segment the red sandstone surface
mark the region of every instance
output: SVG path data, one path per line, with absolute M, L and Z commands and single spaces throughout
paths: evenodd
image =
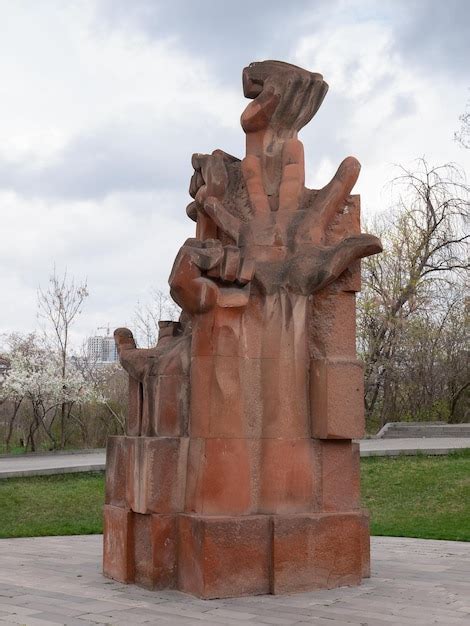
M 363 436 L 363 374 L 355 353 L 355 294 L 360 288 L 360 258 L 382 250 L 378 238 L 360 233 L 360 197 L 350 195 L 361 167 L 354 157 L 346 158 L 331 181 L 319 191 L 304 186 L 304 154 L 297 133 L 315 115 L 328 89 L 322 76 L 282 62 L 266 61 L 252 64 L 243 71 L 244 94 L 251 99 L 240 120 L 246 135 L 246 156 L 240 160 L 221 151 L 194 155 L 188 214 L 196 223 L 196 238 L 187 240 L 177 255 L 169 281 L 173 299 L 183 308 L 179 322 L 161 322 L 159 342 L 154 349 L 137 349 L 131 331 L 119 328 L 115 333 L 121 363 L 130 375 L 129 410 L 126 435 L 108 439 L 104 547 L 104 573 L 110 578 L 156 589 L 174 588 L 205 598 L 290 592 L 357 584 L 369 573 L 368 515 L 360 509 L 359 452 L 351 440 Z

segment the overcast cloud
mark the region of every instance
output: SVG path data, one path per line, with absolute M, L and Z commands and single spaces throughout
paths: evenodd
M 0 0 L 0 208 L 1 212 L 0 279 L 2 297 L 0 332 L 29 331 L 36 327 L 36 291 L 39 284 L 45 285 L 54 264 L 79 279 L 88 278 L 90 296 L 76 328 L 76 341 L 109 323 L 112 328 L 132 322 L 135 303 L 145 299 L 151 286 L 164 288 L 174 257 L 185 238 L 193 235 L 193 224 L 186 216 L 191 154 L 220 148 L 242 157 L 245 139 L 238 120 L 245 103 L 241 90 L 241 70 L 249 61 L 271 58 L 289 61 L 323 74 L 331 88 L 319 113 L 303 133 L 310 186 L 324 185 L 345 155 L 355 154 L 364 166 L 356 190 L 361 196 L 366 215 L 387 208 L 390 198 L 384 187 L 393 174 L 392 163 L 408 164 L 423 154 L 433 164 L 455 161 L 470 172 L 470 154 L 452 140 L 469 95 L 470 3 L 466 0 L 350 0 L 299 0 L 291 5 L 277 0 L 222 2 L 218 0 L 94 0 Z

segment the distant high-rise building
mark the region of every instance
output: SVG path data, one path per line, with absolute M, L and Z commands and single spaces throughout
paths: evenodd
M 118 356 L 114 338 L 113 336 L 93 336 L 88 339 L 87 349 L 88 351 L 88 358 L 96 362 L 111 363 L 118 361 Z

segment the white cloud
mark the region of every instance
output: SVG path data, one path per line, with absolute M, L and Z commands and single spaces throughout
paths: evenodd
M 356 190 L 362 194 L 365 211 L 384 208 L 390 199 L 383 187 L 392 175 L 391 163 L 406 162 L 424 154 L 431 162 L 457 161 L 470 168 L 470 151 L 463 151 L 451 140 L 468 97 L 468 77 L 451 68 L 418 66 L 404 48 L 390 9 L 379 2 L 299 3 L 297 19 L 283 19 L 284 3 L 278 2 L 270 14 L 269 33 L 263 16 L 269 3 L 249 7 L 255 14 L 246 35 L 243 29 L 245 7 L 231 7 L 230 20 L 220 6 L 208 24 L 204 11 L 191 11 L 191 29 L 178 18 L 183 5 L 173 14 L 170 28 L 145 29 L 134 20 L 126 20 L 127 2 L 119 3 L 120 20 L 112 24 L 98 17 L 104 2 L 91 0 L 68 3 L 58 0 L 12 2 L 0 0 L 0 18 L 4 26 L 0 43 L 0 199 L 2 242 L 0 249 L 0 283 L 7 302 L 2 301 L 0 331 L 32 329 L 37 325 L 35 303 L 38 283 L 45 284 L 54 264 L 80 279 L 87 276 L 91 293 L 75 331 L 77 341 L 98 326 L 131 323 L 136 300 L 142 300 L 152 285 L 164 287 L 177 249 L 195 229 L 185 214 L 191 152 L 221 148 L 242 157 L 245 138 L 238 124 L 244 104 L 239 75 L 232 82 L 232 67 L 276 55 L 280 32 L 285 59 L 323 73 L 331 89 L 318 115 L 302 135 L 306 147 L 308 182 L 316 188 L 327 182 L 344 156 L 355 153 L 364 167 Z M 403 3 L 395 13 L 412 21 L 413 13 Z M 151 19 L 165 26 L 165 4 Z
M 367 21 L 359 23 L 333 24 L 312 35 L 303 36 L 299 41 L 295 54 L 297 62 L 301 65 L 309 67 L 315 66 L 322 73 L 329 84 L 334 88 L 336 93 L 354 100 L 360 101 L 367 97 L 373 90 L 377 83 L 381 82 L 389 73 L 389 64 L 392 57 L 392 36 L 390 30 L 380 23 Z
M 8 306 L 2 306 L 1 330 L 28 330 L 36 325 L 35 308 L 37 284 L 45 284 L 54 264 L 79 279 L 88 276 L 90 295 L 79 323 L 84 334 L 109 321 L 112 327 L 131 320 L 135 304 L 155 284 L 164 286 L 179 245 L 194 232 L 194 225 L 185 217 L 191 153 L 179 154 L 178 143 L 192 126 L 198 135 L 208 125 L 228 129 L 237 127 L 241 96 L 233 89 L 218 89 L 216 80 L 208 74 L 203 62 L 174 47 L 171 41 L 152 42 L 135 34 L 130 38 L 123 32 L 104 33 L 93 29 L 91 4 L 10 4 L 0 7 L 8 19 L 8 34 L 0 43 L 0 71 L 5 77 L 0 100 L 0 158 L 15 167 L 16 183 L 8 176 L 0 196 L 2 216 L 2 246 L 0 250 L 0 279 L 8 298 Z M 104 185 L 105 196 L 83 200 L 73 187 L 83 179 L 83 186 L 104 186 L 93 177 L 115 177 Z M 150 180 L 149 164 L 159 166 L 154 179 L 164 190 L 137 188 L 142 171 Z M 186 173 L 177 190 L 165 189 L 165 168 L 169 168 L 167 179 L 175 168 Z M 135 174 L 128 191 L 118 191 L 131 169 Z M 128 170 L 113 171 L 114 158 Z M 161 151 L 155 163 L 150 150 Z M 69 157 L 67 171 L 63 167 L 64 154 Z M 101 145 L 96 139 L 106 128 Z M 22 46 L 16 41 L 21 31 Z M 104 171 L 97 171 L 104 159 Z M 175 162 L 179 156 L 186 164 Z
M 90 295 L 80 321 L 83 331 L 87 333 L 109 321 L 114 326 L 130 323 L 137 300 L 145 298 L 149 287 L 154 284 L 165 285 L 174 258 L 181 243 L 194 232 L 192 223 L 172 214 L 174 204 L 181 206 L 184 202 L 184 195 L 132 194 L 111 196 L 100 203 L 91 201 L 66 203 L 24 200 L 13 193 L 0 194 L 0 203 L 6 214 L 2 227 L 2 245 L 0 249 L 0 274 L 3 293 L 7 294 L 6 305 L 2 307 L 2 332 L 16 329 L 26 331 L 35 325 L 37 283 L 45 285 L 54 265 L 61 274 L 65 269 L 79 281 L 88 279 Z M 148 205 L 161 210 L 148 212 Z
M 460 162 L 463 166 L 470 167 L 470 153 L 463 151 L 452 139 L 468 86 L 465 79 L 457 80 L 454 75 L 440 72 L 425 72 L 422 67 L 407 62 L 406 51 L 398 52 L 395 44 L 393 24 L 367 20 L 360 23 L 338 23 L 312 35 L 300 38 L 295 54 L 298 64 L 322 72 L 331 88 L 322 109 L 327 113 L 331 102 L 336 113 L 336 119 L 329 119 L 332 145 L 337 149 L 342 146 L 342 155 L 336 153 L 337 162 L 329 155 L 324 158 L 317 173 L 311 182 L 318 188 L 330 179 L 341 159 L 348 154 L 354 154 L 362 163 L 361 176 L 355 190 L 362 194 L 362 202 L 366 211 L 375 211 L 386 208 L 390 198 L 386 184 L 394 174 L 393 165 L 399 163 L 408 164 L 417 157 L 424 156 L 431 162 L 437 164 L 449 161 Z M 310 133 L 314 136 L 316 120 L 313 120 Z M 326 140 L 325 150 L 331 149 Z M 305 149 L 308 157 L 308 142 Z

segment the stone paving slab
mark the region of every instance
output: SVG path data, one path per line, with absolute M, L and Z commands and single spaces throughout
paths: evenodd
M 308 624 L 317 626 L 366 625 L 374 626 L 443 624 L 470 625 L 470 543 L 397 538 L 372 538 L 372 577 L 357 587 L 281 596 L 262 596 L 223 600 L 200 600 L 178 592 L 153 592 L 111 581 L 101 576 L 101 556 L 102 536 L 91 536 L 55 537 L 0 540 L 0 626 L 11 624 L 30 626 L 65 624 L 72 626 L 107 624 L 131 626 L 135 624 L 166 625 L 275 625 L 286 626 Z
M 98 450 L 94 452 L 53 453 L 32 455 L 10 456 L 0 456 L 0 479 L 5 478 L 28 476 L 97 471 L 105 471 L 105 450 Z M 461 449 L 470 449 L 470 438 L 412 438 L 385 440 L 387 439 L 371 439 L 359 441 L 361 456 L 386 456 L 415 455 L 421 453 L 436 455 L 440 455 Z

